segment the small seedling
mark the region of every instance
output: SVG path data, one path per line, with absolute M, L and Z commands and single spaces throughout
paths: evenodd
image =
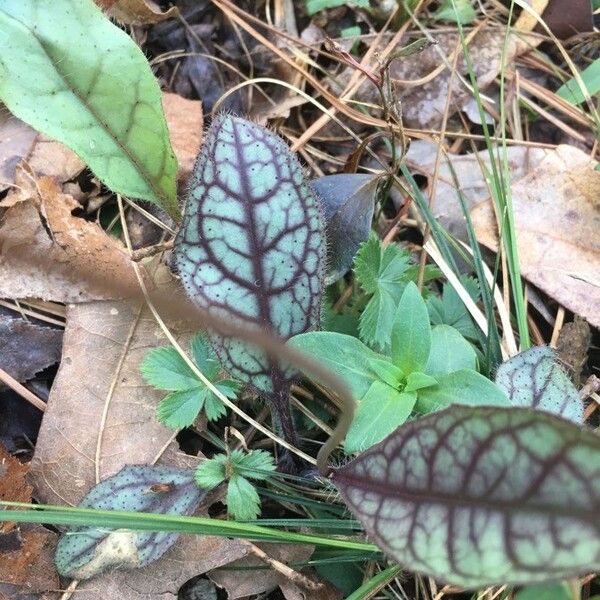
M 210 490 L 223 483 L 227 483 L 227 489 L 225 501 L 230 515 L 234 518 L 240 520 L 253 520 L 260 514 L 260 498 L 250 479 L 259 481 L 267 479 L 276 468 L 271 454 L 262 450 L 247 452 L 236 449 L 230 452 L 216 455 L 212 458 L 201 463 L 196 471 L 195 478 L 196 482 L 201 489 Z
M 441 325 L 431 328 L 426 304 L 414 283 L 408 282 L 396 309 L 396 315 L 391 326 L 389 352 L 379 355 L 357 339 L 347 335 L 331 332 L 311 332 L 294 337 L 289 343 L 294 347 L 316 356 L 346 380 L 353 392 L 358 405 L 354 420 L 346 438 L 345 448 L 348 453 L 360 452 L 380 441 L 408 419 L 413 414 L 423 414 L 455 404 L 488 405 L 507 406 L 509 402 L 504 392 L 492 382 L 477 372 L 477 356 L 471 344 L 455 329 L 447 325 Z

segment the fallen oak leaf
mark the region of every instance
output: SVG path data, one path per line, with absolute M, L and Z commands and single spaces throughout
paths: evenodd
M 600 327 L 600 241 L 597 234 L 600 229 L 600 173 L 594 169 L 596 164 L 586 153 L 572 146 L 562 145 L 545 157 L 532 172 L 512 185 L 511 192 L 517 238 L 518 255 L 523 276 L 561 304 L 596 327 Z M 487 200 L 475 206 L 471 213 L 478 241 L 494 251 L 498 249 L 497 228 L 491 202 Z

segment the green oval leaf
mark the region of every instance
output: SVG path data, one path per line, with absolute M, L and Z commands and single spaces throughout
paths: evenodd
M 431 329 L 427 307 L 416 285 L 411 281 L 406 286 L 398 305 L 391 333 L 391 353 L 392 361 L 407 375 L 414 371 L 423 371 L 428 361 L 431 347 Z
M 401 392 L 380 381 L 375 381 L 361 400 L 346 438 L 344 446 L 347 453 L 356 453 L 361 452 L 379 442 L 407 420 L 411 413 L 416 400 L 416 394 Z
M 326 233 L 328 250 L 327 271 L 325 280 L 327 286 L 345 275 L 351 267 L 355 256 L 361 244 L 368 239 L 374 212 L 375 198 L 379 181 L 377 176 L 366 174 L 354 174 L 345 173 L 320 177 L 310 183 L 320 198 L 326 223 Z
M 427 363 L 425 370 L 427 374 L 435 376 L 450 373 L 462 369 L 476 369 L 477 363 L 477 356 L 473 347 L 454 327 L 447 325 L 437 325 L 432 328 L 431 333 L 431 348 Z
M 129 511 L 178 515 L 190 515 L 195 511 L 205 494 L 195 484 L 193 471 L 164 466 L 126 466 L 118 473 L 93 487 L 81 503 L 79 507 L 106 510 Z M 86 579 L 95 576 L 109 568 L 135 568 L 144 566 L 159 558 L 175 543 L 180 534 L 165 532 L 147 532 L 122 529 L 115 530 L 102 527 L 81 527 L 69 531 L 61 538 L 57 547 L 55 559 L 57 570 L 61 575 L 79 579 Z
M 484 406 L 509 406 L 509 401 L 504 391 L 491 381 L 475 371 L 468 369 L 463 369 L 442 375 L 436 375 L 437 385 L 419 390 L 418 400 L 415 408 L 416 412 L 423 414 L 442 409 L 456 404 L 461 405 Z
M 321 285 L 325 246 L 318 201 L 304 178 L 301 165 L 282 139 L 262 127 L 238 117 L 223 115 L 216 119 L 208 133 L 193 173 L 183 221 L 175 243 L 175 259 L 186 292 L 201 308 L 209 308 L 217 315 L 265 330 L 285 339 L 318 326 L 320 313 Z M 262 350 L 242 342 L 213 334 L 210 339 L 224 368 L 238 378 L 267 393 L 276 392 L 275 387 L 293 377 L 293 371 L 273 364 Z
M 499 367 L 496 376 L 496 384 L 505 391 L 512 404 L 519 406 L 525 406 L 558 414 L 564 418 L 579 423 L 583 423 L 584 406 L 575 387 L 556 361 L 554 353 L 549 347 L 540 346 L 529 349 L 511 358 Z
M 161 104 L 160 90 L 143 53 L 126 33 L 110 22 L 92 0 L 41 2 L 37 0 L 11 0 L 0 5 L 0 28 L 4 37 L 0 56 L 0 98 L 15 115 L 43 133 L 64 143 L 82 158 L 100 180 L 115 192 L 158 203 L 175 219 L 179 215 L 176 190 L 177 163 L 169 141 L 169 136 Z
M 457 406 L 407 423 L 381 442 L 348 464 L 333 471 L 333 481 L 354 514 L 359 518 L 370 538 L 388 555 L 410 569 L 450 583 L 471 588 L 497 584 L 533 583 L 560 579 L 598 570 L 600 566 L 600 437 L 560 418 L 529 409 Z

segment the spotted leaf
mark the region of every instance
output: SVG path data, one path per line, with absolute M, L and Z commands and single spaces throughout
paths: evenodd
M 468 587 L 480 587 L 495 584 L 533 583 L 560 579 L 598 570 L 600 565 L 600 437 L 556 416 L 526 408 L 505 408 L 456 406 L 404 424 L 380 443 L 333 473 L 334 483 L 373 541 L 391 557 L 410 569 L 453 584 Z
M 182 225 L 175 244 L 176 264 L 188 295 L 201 307 L 221 317 L 287 338 L 315 327 L 319 320 L 325 244 L 319 202 L 305 180 L 300 163 L 281 139 L 266 129 L 238 117 L 223 115 L 216 119 L 209 131 L 194 170 Z M 242 342 L 212 333 L 211 342 L 224 368 L 233 375 L 269 395 L 283 395 L 292 375 L 291 371 L 272 363 L 262 350 Z
M 578 423 L 583 423 L 584 406 L 574 385 L 556 361 L 553 349 L 543 346 L 528 349 L 515 356 L 501 365 L 498 369 L 496 376 L 496 384 L 506 392 L 512 404 L 519 406 L 526 406 L 558 414 L 565 418 Z
M 83 500 L 79 507 L 85 508 L 178 515 L 190 515 L 195 511 L 205 494 L 195 483 L 193 471 L 164 466 L 126 466 L 120 472 L 96 485 Z M 99 527 L 81 527 L 68 532 L 59 540 L 55 560 L 58 572 L 62 575 L 80 579 L 88 579 L 109 568 L 135 568 L 144 566 L 159 558 L 174 544 L 180 534 L 165 532 L 148 532 L 123 529 L 116 530 Z

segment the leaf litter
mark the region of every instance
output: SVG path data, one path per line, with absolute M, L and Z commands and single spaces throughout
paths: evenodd
M 198 460 L 180 453 L 171 438 L 172 432 L 159 425 L 153 413 L 163 394 L 144 383 L 136 366 L 146 350 L 167 343 L 145 308 L 135 303 L 102 295 L 102 290 L 84 290 L 68 277 L 86 251 L 88 238 L 106 244 L 106 250 L 92 244 L 88 263 L 133 280 L 133 269 L 123 247 L 94 224 L 73 215 L 80 207 L 67 186 L 84 166 L 75 154 L 57 142 L 32 137 L 26 126 L 16 124 L 17 141 L 8 139 L 6 152 L 0 143 L 0 167 L 12 189 L 5 199 L 0 234 L 3 261 L 0 265 L 0 297 L 45 297 L 69 303 L 62 362 L 52 392 L 33 465 L 40 501 L 77 503 L 95 482 L 117 471 L 125 462 L 150 462 L 160 454 L 159 464 L 193 467 Z M 151 569 L 111 573 L 76 589 L 76 599 L 177 597 L 179 588 L 190 578 L 224 565 L 258 566 L 260 562 L 241 542 L 201 536 L 184 536 Z M 202 125 L 202 100 L 210 107 L 209 92 L 219 96 L 223 88 L 216 84 L 215 70 L 209 58 L 188 56 L 174 69 L 158 67 L 164 81 L 193 98 L 199 86 L 211 82 L 212 88 L 199 101 L 164 92 L 162 99 L 179 168 L 179 184 L 186 183 L 200 144 Z M 440 45 L 407 60 L 395 61 L 395 77 L 400 80 L 422 80 L 417 86 L 400 82 L 406 126 L 436 129 L 441 123 L 451 79 L 450 69 L 441 67 L 440 51 L 451 63 L 453 51 L 461 44 L 455 34 L 433 32 Z M 286 599 L 306 598 L 306 592 L 273 571 L 216 570 L 209 575 L 233 597 L 267 592 L 279 585 Z M 20 234 L 38 246 L 39 255 L 63 256 L 64 271 L 57 280 L 40 270 L 30 272 L 23 282 L 16 261 L 8 272 L 5 261 Z M 479 84 L 484 88 L 498 76 L 504 31 L 484 29 L 469 41 Z M 158 26 L 166 33 L 175 26 L 174 9 L 163 12 L 150 0 L 99 0 L 120 21 L 135 24 L 165 21 Z M 450 156 L 470 207 L 486 199 L 489 190 L 480 172 L 479 161 L 487 163 L 486 152 Z M 463 215 L 446 206 L 457 203 L 452 177 L 443 160 L 433 206 L 442 223 L 461 238 Z M 510 147 L 508 153 L 514 186 L 540 169 L 553 151 Z M 306 102 L 286 93 L 290 104 L 261 112 L 262 119 L 293 118 Z M 264 549 L 283 562 L 305 561 L 310 555 L 308 546 L 280 549 L 270 544 Z M 466 85 L 454 74 L 450 115 L 459 112 L 471 96 Z M 436 157 L 431 153 L 420 162 L 412 153 L 418 142 L 412 146 L 407 160 L 423 172 L 432 176 Z M 183 323 L 169 323 L 185 346 L 194 328 Z M 492 219 L 485 220 L 484 233 L 478 220 L 478 234 L 494 248 Z M 26 154 L 25 147 L 32 142 L 43 157 L 36 162 Z M 514 38 L 509 39 L 509 61 L 523 50 Z M 16 167 L 22 158 L 31 167 L 32 183 Z M 249 60 L 264 68 L 248 36 Z M 360 214 L 361 221 L 371 221 L 371 206 L 366 200 Z M 156 285 L 174 285 L 166 271 L 160 271 Z M 310 596 L 334 598 L 337 592 L 324 588 Z M 105 407 L 106 417 L 97 461 L 98 435 Z M 231 53 L 233 34 L 227 29 L 226 52 Z M 207 27 L 192 30 L 210 42 Z M 366 85 L 359 93 L 359 99 L 370 101 Z M 567 176 L 565 168 L 554 180 L 555 187 Z M 138 450 L 132 446 L 143 437 L 147 444 Z M 479 205 L 472 213 L 479 220 L 484 209 Z M 280 23 L 279 3 L 275 3 L 275 22 Z M 464 62 L 459 58 L 459 72 L 466 77 Z M 178 2 L 185 17 L 188 3 Z M 196 14 L 203 14 L 205 6 L 200 2 Z M 12 280 L 20 286 L 10 295 Z M 289 72 L 284 79 L 294 81 L 295 73 Z M 116 263 L 104 265 L 106 254 Z M 555 298 L 572 310 L 574 305 Z M 27 192 L 14 187 L 16 180 Z M 357 236 L 364 236 L 363 222 Z M 578 353 L 577 364 L 586 360 Z M 191 51 L 200 50 L 194 41 Z M 145 30 L 133 29 L 135 36 Z

